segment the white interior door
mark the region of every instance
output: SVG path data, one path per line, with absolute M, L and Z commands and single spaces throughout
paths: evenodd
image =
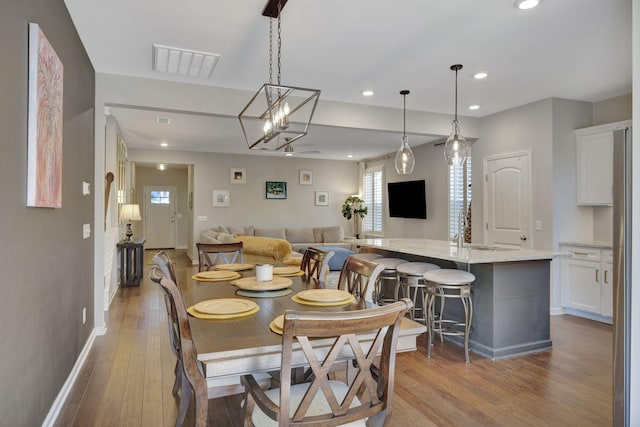
M 146 240 L 145 247 L 150 249 L 167 248 L 175 248 L 176 226 L 175 220 L 176 212 L 176 187 L 144 187 L 144 194 L 145 199 L 144 208 L 144 229 Z
M 484 158 L 485 189 L 484 193 L 485 242 L 489 244 L 496 244 L 527 248 L 531 248 L 531 192 L 531 151 L 520 152 L 488 157 Z

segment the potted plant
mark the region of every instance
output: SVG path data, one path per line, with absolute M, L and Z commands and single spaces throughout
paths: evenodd
M 360 220 L 366 216 L 368 212 L 368 208 L 364 204 L 365 202 L 358 195 L 353 195 L 348 197 L 342 205 L 342 214 L 347 220 L 351 220 L 353 217 L 354 225 L 354 234 L 356 238 L 359 238 Z

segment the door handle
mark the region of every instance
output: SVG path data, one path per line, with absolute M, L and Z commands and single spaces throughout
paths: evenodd
M 520 240 L 525 241 L 527 240 L 527 236 L 525 235 L 521 235 Z
M 607 284 L 608 284 L 607 273 L 609 271 L 605 270 L 604 273 L 604 283 Z
M 595 272 L 595 279 L 596 283 L 599 282 L 599 269 L 596 269 Z

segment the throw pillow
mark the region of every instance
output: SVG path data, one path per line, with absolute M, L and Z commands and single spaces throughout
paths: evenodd
M 235 226 L 231 225 L 226 227 L 228 231 L 229 234 L 239 235 L 243 235 L 246 234 L 245 229 L 242 227 Z
M 222 243 L 233 243 L 235 240 L 235 236 L 231 234 L 227 233 L 220 233 L 217 237 L 218 240 Z
M 330 227 L 324 227 L 323 232 L 323 243 L 336 243 L 341 242 L 344 237 L 344 229 L 340 226 L 334 226 Z

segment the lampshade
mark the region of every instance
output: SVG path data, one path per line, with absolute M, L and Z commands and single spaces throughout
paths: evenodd
M 412 174 L 415 164 L 415 157 L 409 145 L 407 136 L 406 135 L 406 95 L 410 93 L 409 90 L 403 90 L 399 92 L 403 97 L 403 134 L 400 147 L 396 153 L 394 162 L 396 171 L 399 174 Z
M 454 64 L 449 68 L 456 73 L 455 82 L 455 117 L 452 123 L 452 131 L 445 143 L 444 152 L 445 158 L 449 166 L 457 165 L 461 165 L 465 162 L 469 152 L 469 145 L 466 139 L 461 135 L 457 113 L 457 81 L 458 71 L 464 67 L 460 64 Z
M 140 210 L 138 204 L 123 204 L 120 209 L 120 220 L 127 222 L 133 221 L 137 221 L 141 220 Z

